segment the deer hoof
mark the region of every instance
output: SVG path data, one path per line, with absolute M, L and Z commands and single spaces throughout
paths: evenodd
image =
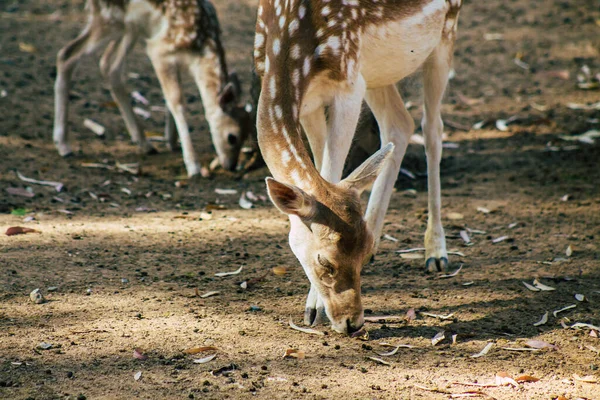
M 433 257 L 431 257 L 426 260 L 425 266 L 426 268 L 426 272 L 431 273 L 446 271 L 447 271 L 449 264 L 448 258 L 444 257 L 437 258 Z

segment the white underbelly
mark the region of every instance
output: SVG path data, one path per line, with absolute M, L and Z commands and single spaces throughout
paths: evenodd
M 404 19 L 389 22 L 382 25 L 372 25 L 363 30 L 362 37 L 360 59 L 360 71 L 369 89 L 394 84 L 417 70 L 440 42 L 448 8 L 446 0 L 434 0 L 424 8 L 424 12 Z

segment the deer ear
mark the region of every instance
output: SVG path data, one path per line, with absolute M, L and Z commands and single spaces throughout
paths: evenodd
M 296 215 L 303 219 L 308 219 L 314 216 L 316 211 L 316 202 L 313 196 L 310 195 L 295 186 L 282 183 L 272 178 L 266 178 L 267 189 L 270 199 L 282 213 Z
M 241 94 L 241 83 L 239 78 L 237 72 L 234 71 L 229 74 L 228 78 L 228 82 L 232 84 L 236 97 L 239 97 Z
M 236 94 L 235 85 L 230 81 L 223 89 L 219 95 L 218 99 L 220 107 L 224 110 L 228 110 L 231 106 L 236 104 L 237 95 Z
M 365 161 L 339 184 L 349 189 L 353 189 L 361 193 L 373 183 L 381 171 L 386 161 L 394 151 L 394 143 L 388 143 Z

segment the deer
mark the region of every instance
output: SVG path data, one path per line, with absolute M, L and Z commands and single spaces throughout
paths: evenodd
M 433 272 L 448 268 L 449 264 L 441 218 L 440 164 L 442 152 L 442 134 L 441 101 L 447 85 L 462 0 L 259 0 L 254 48 L 255 68 L 261 80 L 261 93 L 256 111 L 258 144 L 272 177 L 266 178 L 267 191 L 274 206 L 288 216 L 290 224 L 289 244 L 311 284 L 306 303 L 304 322 L 311 326 L 329 320 L 333 330 L 343 334 L 358 335 L 364 323 L 360 278 L 361 269 L 377 251 L 394 184 L 415 125 L 396 87 L 396 83 L 419 69 L 423 72 L 424 92 L 424 111 L 422 121 L 428 172 L 428 220 L 425 234 L 426 270 Z M 342 173 L 364 99 L 374 115 L 380 130 L 381 148 L 342 180 Z M 365 211 L 360 202 L 361 192 L 373 187 Z M 302 131 L 306 135 L 313 157 L 312 161 L 302 139 Z
M 167 107 L 165 138 L 169 150 L 174 151 L 178 149 L 177 138 L 178 134 L 188 177 L 209 175 L 209 169 L 202 166 L 194 150 L 189 128 L 184 115 L 184 100 L 180 77 L 182 72 L 187 71 L 192 77 L 200 92 L 213 143 L 220 163 L 226 170 L 235 170 L 242 145 L 253 126 L 248 110 L 239 104 L 241 91 L 240 82 L 235 72 L 229 73 L 224 50 L 220 37 L 220 27 L 215 7 L 208 0 L 87 0 L 88 23 L 78 36 L 57 53 L 57 72 L 55 84 L 55 115 L 52 141 L 62 157 L 71 156 L 73 152 L 68 140 L 68 99 L 73 71 L 80 60 L 105 48 L 99 63 L 101 73 L 108 83 L 112 97 L 119 109 L 133 143 L 137 143 L 139 152 L 152 155 L 156 151 L 146 138 L 143 130 L 135 116 L 124 83 L 125 59 L 140 38 L 146 41 L 146 52 L 157 75 Z

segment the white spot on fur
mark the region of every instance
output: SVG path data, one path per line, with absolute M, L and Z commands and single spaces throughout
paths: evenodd
M 279 55 L 281 48 L 280 41 L 277 37 L 273 42 L 273 47 L 272 45 L 273 52 L 275 55 Z

